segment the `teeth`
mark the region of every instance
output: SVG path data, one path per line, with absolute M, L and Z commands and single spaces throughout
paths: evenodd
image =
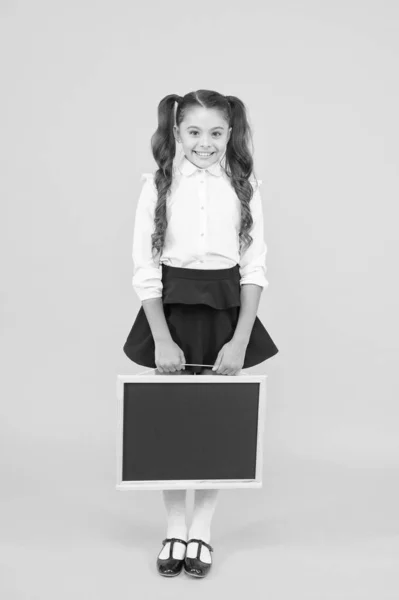
M 196 154 L 198 154 L 200 156 L 209 156 L 213 153 L 204 153 L 196 152 Z

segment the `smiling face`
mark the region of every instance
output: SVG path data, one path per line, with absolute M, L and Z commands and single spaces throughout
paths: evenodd
M 231 134 L 231 130 L 219 110 L 200 107 L 194 107 L 189 109 L 179 127 L 174 126 L 174 133 L 176 141 L 181 143 L 183 151 L 188 160 L 200 168 L 206 168 L 220 160 L 224 153 Z

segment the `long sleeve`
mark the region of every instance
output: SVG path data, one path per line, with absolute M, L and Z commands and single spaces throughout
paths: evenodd
M 249 232 L 253 239 L 252 245 L 241 254 L 239 267 L 241 279 L 240 280 L 240 285 L 247 284 L 255 284 L 267 289 L 269 284 L 266 278 L 266 270 L 267 272 L 266 261 L 267 247 L 264 238 L 264 229 L 262 203 L 259 188 L 260 180 L 258 180 L 258 184 L 254 189 L 253 197 L 250 203 L 252 218 L 253 216 L 253 228 Z
M 132 284 L 135 291 L 141 301 L 152 298 L 162 297 L 162 275 L 161 266 L 159 262 L 159 254 L 154 261 L 151 250 L 151 236 L 154 231 L 154 214 L 157 198 L 157 192 L 152 174 L 143 174 L 141 179 L 145 179 L 137 204 L 134 226 L 132 258 L 134 266 Z

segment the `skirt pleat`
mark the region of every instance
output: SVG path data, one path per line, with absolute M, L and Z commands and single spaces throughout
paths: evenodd
M 226 269 L 207 270 L 172 267 L 162 263 L 162 299 L 165 316 L 172 339 L 184 352 L 186 363 L 200 365 L 213 365 L 222 346 L 232 339 L 238 321 L 240 310 L 240 280 L 239 265 Z M 137 364 L 151 368 L 156 368 L 155 359 L 155 344 L 143 306 L 141 306 L 123 348 L 127 357 Z M 278 353 L 278 349 L 260 320 L 256 317 L 246 351 L 243 369 L 257 365 Z M 185 366 L 186 372 L 201 372 L 202 366 Z

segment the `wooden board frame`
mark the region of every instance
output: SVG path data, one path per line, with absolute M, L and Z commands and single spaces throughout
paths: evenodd
M 262 488 L 263 448 L 263 441 L 266 407 L 266 385 L 267 375 L 254 375 L 240 371 L 240 374 L 232 376 L 218 375 L 176 375 L 170 374 L 164 375 L 157 373 L 146 375 L 117 375 L 117 413 L 116 458 L 117 468 L 116 489 L 120 491 L 178 489 L 202 489 L 257 488 Z M 256 450 L 256 475 L 254 479 L 230 479 L 186 480 L 124 481 L 122 477 L 123 457 L 124 394 L 126 383 L 160 383 L 176 385 L 180 383 L 188 383 L 195 385 L 199 382 L 220 385 L 227 383 L 233 383 L 237 385 L 253 382 L 259 384 L 258 416 Z

